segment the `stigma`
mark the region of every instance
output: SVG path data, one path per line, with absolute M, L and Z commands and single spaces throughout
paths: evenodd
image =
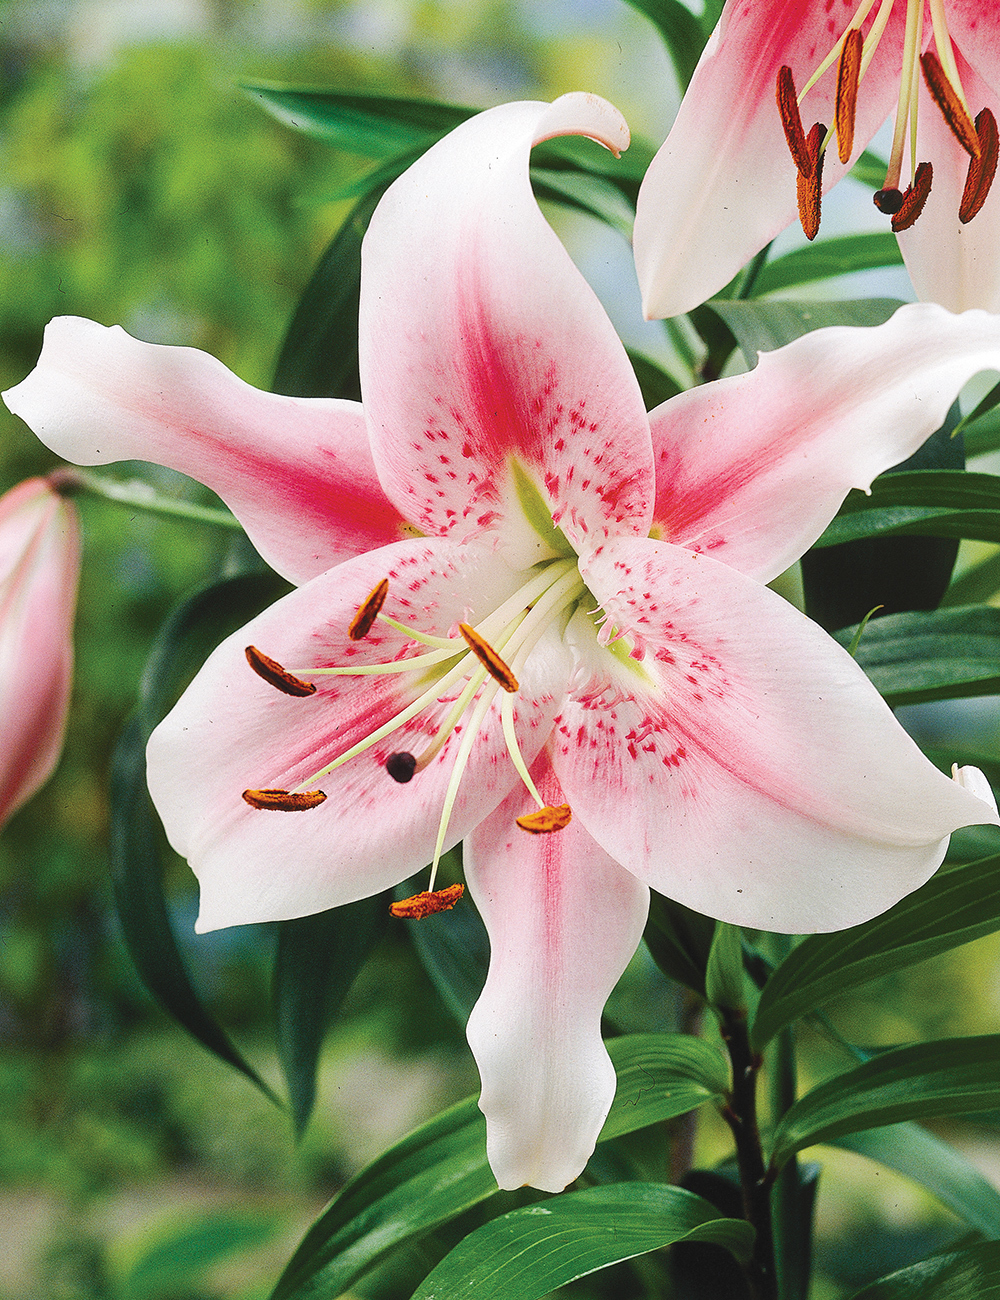
M 957 217 L 965 225 L 982 209 L 996 175 L 998 149 L 997 120 L 985 106 L 973 120 L 960 77 L 947 27 L 945 0 L 928 0 L 933 29 L 933 48 L 923 51 L 924 0 L 881 0 L 866 33 L 863 27 L 877 0 L 862 0 L 831 49 L 796 94 L 793 68 L 784 64 L 777 73 L 776 102 L 789 150 L 797 168 L 797 200 L 801 225 L 808 239 L 814 239 L 819 229 L 823 154 L 835 137 L 839 161 L 847 164 L 853 153 L 857 107 L 868 68 L 885 33 L 894 4 L 906 4 L 901 72 L 892 144 L 884 184 L 874 195 L 875 206 L 891 219 L 891 229 L 897 234 L 911 227 L 919 217 L 933 186 L 933 162 L 916 157 L 918 87 L 921 76 L 932 100 L 959 146 L 969 157 L 968 174 Z M 801 117 L 801 107 L 810 89 L 837 65 L 833 123 L 829 128 L 817 122 L 807 136 Z M 908 159 L 909 182 L 903 183 L 904 164 Z

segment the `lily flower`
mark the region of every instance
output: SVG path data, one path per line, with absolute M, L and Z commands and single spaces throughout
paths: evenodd
M 605 101 L 577 93 L 548 104 L 516 103 L 479 114 L 436 145 L 385 193 L 364 242 L 359 333 L 363 405 L 256 393 L 200 352 L 147 345 L 91 322 L 63 318 L 49 325 L 38 368 L 5 399 L 48 444 L 85 463 L 150 455 L 211 485 L 234 507 L 268 560 L 300 586 L 215 651 L 148 745 L 148 785 L 173 843 L 201 881 L 200 929 L 312 914 L 390 888 L 464 838 L 466 880 L 491 936 L 491 971 L 467 1030 L 482 1076 L 490 1162 L 500 1186 L 560 1190 L 584 1168 L 614 1095 L 615 1076 L 600 1035 L 601 1008 L 641 939 L 650 887 L 730 922 L 796 932 L 846 927 L 882 911 L 931 876 L 955 827 L 997 818 L 973 792 L 941 775 L 919 752 L 849 654 L 765 585 L 819 536 L 847 492 L 913 451 L 937 426 L 968 376 L 1000 363 L 1000 320 L 914 305 L 877 330 L 822 330 L 762 359 L 754 372 L 682 394 L 647 416 L 631 366 L 606 314 L 536 206 L 527 175 L 531 144 L 558 134 L 586 134 L 617 152 L 629 141 L 623 118 Z M 404 915 L 451 907 L 459 891 L 435 893 L 432 878 Z
M 0 497 L 0 826 L 38 790 L 52 774 L 62 750 L 71 689 L 73 658 L 72 631 L 80 563 L 79 529 L 75 508 L 45 478 L 31 478 Z
M 648 170 L 639 194 L 634 236 L 636 262 L 647 317 L 665 317 L 688 311 L 721 289 L 751 257 L 799 215 L 808 238 L 814 238 L 819 228 L 821 195 L 846 174 L 883 122 L 894 112 L 895 128 L 886 177 L 874 200 L 895 232 L 918 297 L 960 311 L 973 307 L 1000 312 L 1000 193 L 991 189 L 997 165 L 1000 106 L 1000 4 L 995 0 L 849 0 L 835 6 L 815 0 L 728 0 L 665 141 Z

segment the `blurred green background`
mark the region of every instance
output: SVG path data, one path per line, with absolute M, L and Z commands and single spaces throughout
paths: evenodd
M 0 835 L 0 1150 L 0 1296 L 5 1300 L 185 1300 L 264 1297 L 304 1227 L 343 1180 L 416 1122 L 477 1087 L 465 1044 L 397 928 L 362 973 L 325 1053 L 317 1116 L 298 1150 L 286 1115 L 179 1031 L 145 994 L 123 950 L 111 907 L 107 868 L 107 768 L 156 629 L 178 600 L 225 565 L 229 535 L 84 499 L 85 561 L 77 630 L 77 679 L 66 754 L 55 777 Z M 620 0 L 331 2 L 327 0 L 2 1 L 0 17 L 0 388 L 19 381 L 35 362 L 44 325 L 55 314 L 86 315 L 149 340 L 205 347 L 251 383 L 267 386 L 286 325 L 315 262 L 350 206 L 327 197 L 373 163 L 329 149 L 274 122 L 237 88 L 241 80 L 264 80 L 429 97 L 480 105 L 589 88 L 617 102 L 638 132 L 658 142 L 670 120 L 677 90 L 665 55 L 647 22 Z M 955 1233 L 944 1212 L 888 1173 L 876 1182 L 842 1155 L 820 1206 L 828 1243 L 817 1296 L 835 1296 Z M 845 1033 L 866 1044 L 997 1027 L 997 943 L 987 939 L 833 1012 Z M 277 1087 L 268 993 L 269 954 L 255 931 L 193 938 L 194 881 L 179 863 L 171 887 L 176 920 L 205 997 L 265 1077 Z M 624 1029 L 662 1022 L 666 989 L 641 954 L 610 1013 Z M 54 463 L 25 427 L 0 408 L 0 491 Z M 621 275 L 630 263 L 623 242 L 612 273 L 599 240 L 594 277 Z M 143 469 L 165 491 L 187 496 L 197 490 L 174 475 Z M 817 1041 L 811 1054 L 817 1073 L 843 1065 Z M 994 1161 L 992 1130 L 978 1129 L 967 1141 Z M 725 1153 L 710 1123 L 701 1136 L 706 1157 Z

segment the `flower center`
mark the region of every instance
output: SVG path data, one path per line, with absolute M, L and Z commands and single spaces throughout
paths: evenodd
M 917 162 L 917 113 L 919 76 L 922 72 L 927 89 L 959 144 L 971 157 L 958 215 L 963 224 L 971 221 L 984 205 L 997 170 L 998 127 L 993 112 L 984 107 L 973 121 L 960 78 L 947 25 L 944 0 L 928 0 L 935 48 L 921 54 L 925 0 L 906 0 L 901 76 L 892 144 L 883 188 L 873 196 L 878 209 L 891 217 L 891 227 L 896 234 L 915 224 L 931 190 L 933 171 L 931 162 Z M 862 29 L 877 0 L 862 0 L 836 43 L 796 94 L 792 68 L 786 65 L 779 70 L 776 91 L 777 104 L 788 145 L 798 171 L 798 208 L 803 231 L 811 241 L 819 229 L 823 154 L 835 134 L 840 162 L 847 163 L 853 151 L 855 121 L 859 90 L 885 32 L 895 0 L 880 0 L 866 36 Z M 806 95 L 836 63 L 837 67 L 833 127 L 816 122 L 807 136 L 799 111 Z M 905 190 L 899 189 L 908 142 L 910 181 Z
M 538 792 L 519 747 L 515 729 L 514 700 L 520 689 L 518 676 L 542 635 L 555 623 L 566 624 L 586 591 L 575 556 L 559 556 L 535 566 L 519 589 L 476 625 L 457 623 L 457 635 L 437 636 L 409 627 L 381 611 L 389 591 L 388 579 L 382 581 L 359 607 L 347 630 L 352 641 L 364 639 L 378 620 L 399 631 L 426 650 L 384 663 L 287 669 L 251 645 L 245 652 L 253 672 L 283 693 L 303 699 L 316 693 L 316 681 L 325 677 L 412 673 L 430 684 L 396 714 L 291 790 L 249 789 L 242 796 L 252 807 L 263 810 L 300 811 L 318 806 L 327 797 L 317 786 L 332 772 L 386 739 L 423 713 L 438 712 L 442 704 L 450 706 L 425 747 L 418 754 L 402 750 L 390 754 L 384 765 L 390 779 L 405 785 L 436 759 L 461 723 L 465 727 L 456 751 L 442 806 L 430 877 L 431 892 L 462 778 L 474 744 L 499 693 L 503 738 L 514 769 L 538 806 L 537 811 L 516 820 L 530 834 L 560 830 L 570 822 L 569 806 L 549 807 Z M 447 904 L 425 902 L 400 915 L 425 915 Z

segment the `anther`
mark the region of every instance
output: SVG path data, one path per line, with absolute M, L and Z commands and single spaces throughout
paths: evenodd
M 316 686 L 291 674 L 278 663 L 252 645 L 245 648 L 245 654 L 249 665 L 257 675 L 269 684 L 286 694 L 297 697 L 305 697 L 315 694 Z
M 998 161 L 998 129 L 996 120 L 991 110 L 984 108 L 976 117 L 975 123 L 980 149 L 979 156 L 971 159 L 959 210 L 959 221 L 965 224 L 972 220 L 981 209 L 986 200 L 995 177 Z
M 571 811 L 568 803 L 557 806 L 546 806 L 516 819 L 517 825 L 522 829 L 532 834 L 549 833 L 564 829 L 571 821 Z
M 811 175 L 814 167 L 814 158 L 808 147 L 805 132 L 802 124 L 791 67 L 783 66 L 779 70 L 776 86 L 776 100 L 788 147 L 799 172 L 804 175 Z
M 950 129 L 964 149 L 973 157 L 978 157 L 980 146 L 975 126 L 955 89 L 946 74 L 938 56 L 934 51 L 928 51 L 921 55 L 921 66 L 927 86 Z
M 812 127 L 806 140 L 806 144 L 813 162 L 811 171 L 807 174 L 800 170 L 797 177 L 797 196 L 800 221 L 804 233 L 809 241 L 814 240 L 819 230 L 821 210 L 823 155 L 819 150 L 826 133 L 825 127 L 818 122 Z
M 464 894 L 464 885 L 457 883 L 438 891 L 425 891 L 409 898 L 392 904 L 389 910 L 395 918 L 418 919 L 453 908 Z
M 834 123 L 838 141 L 838 152 L 841 163 L 846 163 L 852 154 L 859 79 L 863 42 L 862 31 L 858 28 L 853 28 L 846 35 L 839 60 L 835 105 L 835 116 Z
M 351 640 L 360 640 L 366 637 L 373 625 L 380 611 L 388 593 L 389 586 L 388 579 L 383 579 L 372 591 L 361 605 L 354 616 L 348 628 L 348 635 Z
M 892 218 L 891 228 L 894 233 L 899 233 L 911 227 L 921 214 L 931 189 L 933 170 L 931 163 L 922 161 L 917 167 L 912 184 L 904 192 L 898 213 Z
M 417 766 L 417 761 L 413 754 L 403 751 L 391 753 L 385 763 L 385 768 L 388 774 L 397 782 L 401 784 L 408 783 L 412 778 Z
M 883 214 L 892 216 L 899 212 L 903 199 L 903 193 L 898 188 L 888 188 L 877 191 L 873 196 L 873 201 L 875 205 Z
M 474 655 L 504 690 L 510 693 L 516 692 L 519 687 L 518 681 L 509 667 L 495 650 L 469 624 L 459 623 L 459 631 Z
M 280 789 L 248 789 L 243 792 L 242 797 L 250 806 L 258 809 L 290 812 L 307 810 L 317 806 L 325 801 L 327 796 L 320 790 L 295 793 Z

